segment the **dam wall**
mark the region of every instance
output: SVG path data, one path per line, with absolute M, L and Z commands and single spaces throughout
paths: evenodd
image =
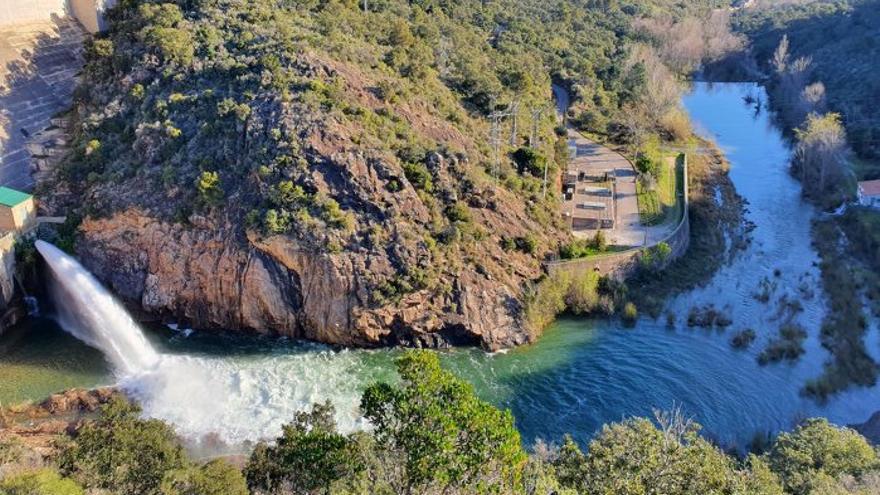
M 49 21 L 60 18 L 71 17 L 76 19 L 88 32 L 95 33 L 105 29 L 104 12 L 115 4 L 115 0 L 0 0 L 0 27 Z

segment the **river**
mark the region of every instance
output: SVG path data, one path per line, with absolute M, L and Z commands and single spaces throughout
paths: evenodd
M 746 217 L 755 224 L 750 245 L 704 287 L 675 297 L 668 305 L 678 316 L 677 328 L 668 328 L 665 321 L 640 320 L 635 328 L 625 328 L 615 320 L 562 318 L 535 345 L 492 355 L 469 348 L 440 353 L 446 366 L 473 383 L 483 399 L 512 410 L 527 445 L 539 438 L 558 442 L 566 432 L 585 442 L 606 422 L 678 406 L 704 426 L 704 433 L 726 445 L 743 447 L 755 433 L 788 428 L 803 417 L 821 415 L 839 423 L 862 422 L 880 406 L 878 389 L 856 389 L 837 395 L 822 405 L 798 393 L 806 380 L 818 375 L 827 356 L 816 338 L 824 306 L 808 232 L 813 209 L 800 199 L 799 186 L 786 172 L 789 149 L 768 115 L 743 102 L 749 93 L 767 101 L 761 88 L 752 84 L 696 84 L 683 101 L 700 133 L 716 141 L 731 161 L 731 180 L 750 206 Z M 393 378 L 393 359 L 401 350 L 332 350 L 324 346 L 279 340 L 151 329 L 147 335 L 165 359 L 155 372 L 133 377 L 116 377 L 100 354 L 61 331 L 50 319 L 34 319 L 0 338 L 0 401 L 7 403 L 39 398 L 64 387 L 119 383 L 138 397 L 148 415 L 172 421 L 181 433 L 194 438 L 210 434 L 232 443 L 277 435 L 282 424 L 296 411 L 315 401 L 331 400 L 337 406 L 337 419 L 344 431 L 362 427 L 357 411 L 360 390 L 371 381 Z M 805 354 L 796 364 L 757 365 L 756 355 L 779 328 L 780 297 L 800 298 L 803 308 L 794 318 L 809 331 Z M 684 321 L 690 308 L 712 303 L 730 315 L 734 323 L 725 331 L 686 328 Z M 733 350 L 728 343 L 735 330 L 755 328 L 759 339 L 746 351 Z M 765 277 L 775 288 L 766 304 L 753 297 Z M 873 354 L 880 348 L 876 330 L 868 335 L 868 347 Z

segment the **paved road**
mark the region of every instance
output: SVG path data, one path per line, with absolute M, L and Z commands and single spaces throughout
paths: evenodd
M 31 191 L 33 184 L 30 166 L 31 159 L 25 147 L 28 137 L 49 126 L 51 117 L 69 107 L 76 82 L 76 77 L 82 66 L 81 51 L 84 34 L 82 29 L 75 21 L 60 19 L 54 21 L 0 27 L 0 185 Z
M 613 229 L 607 231 L 609 244 L 621 246 L 640 246 L 656 238 L 660 238 L 668 229 L 667 227 L 647 228 L 641 225 L 639 215 L 636 191 L 636 183 L 637 175 L 632 165 L 625 157 L 614 151 L 585 137 L 568 125 L 569 147 L 575 150 L 573 158 L 569 165 L 569 170 L 612 169 L 616 178 L 616 188 L 614 212 L 615 220 Z M 553 90 L 557 105 L 557 112 L 562 119 L 569 105 L 569 94 L 562 88 L 553 84 Z M 584 232 L 574 231 L 575 236 L 588 237 L 594 235 L 594 231 Z

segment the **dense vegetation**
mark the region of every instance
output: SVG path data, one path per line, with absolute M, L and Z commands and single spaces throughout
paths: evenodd
M 803 56 L 810 61 L 807 76 L 808 82 L 821 81 L 824 85 L 827 108 L 841 114 L 852 146 L 859 155 L 867 159 L 880 159 L 880 106 L 876 103 L 880 93 L 880 75 L 876 62 L 880 56 L 880 4 L 875 0 L 832 0 L 828 1 L 760 2 L 755 8 L 743 9 L 734 18 L 734 26 L 750 38 L 753 55 L 759 64 L 770 71 L 774 52 L 783 36 L 788 36 L 793 60 Z M 784 113 L 801 113 L 798 102 L 778 99 L 772 104 Z M 789 120 L 790 127 L 800 126 L 800 119 Z
M 239 217 L 269 233 L 304 232 L 317 225 L 345 231 L 359 228 L 359 206 L 316 185 L 312 171 L 326 167 L 310 131 L 321 124 L 375 159 L 398 161 L 404 174 L 386 179 L 392 191 L 408 185 L 450 207 L 430 168 L 430 153 L 467 153 L 476 169 L 481 165 L 516 191 L 533 192 L 546 161 L 516 172 L 504 160 L 499 171 L 490 162 L 483 116 L 520 102 L 519 133 L 510 136 L 514 151 L 534 124 L 526 108 L 548 104 L 550 76 L 575 87 L 577 97 L 612 118 L 637 97 L 645 84 L 639 68 L 624 71 L 631 8 L 608 5 L 574 7 L 563 1 L 545 6 L 543 2 L 373 2 L 365 13 L 358 2 L 262 1 L 242 3 L 218 0 L 195 2 L 123 2 L 112 12 L 110 33 L 90 45 L 75 154 L 62 170 L 72 186 L 89 190 L 97 201 L 90 208 L 94 214 L 133 204 L 147 207 L 174 218 L 186 219 L 192 211 L 210 212 L 214 207 L 237 208 Z M 426 132 L 406 104 L 422 108 L 461 133 L 459 137 Z M 537 133 L 551 147 L 552 112 L 545 111 Z M 124 200 L 105 191 L 136 180 L 141 187 L 128 189 Z M 473 169 L 464 174 L 474 182 Z
M 118 398 L 105 406 L 99 418 L 88 422 L 68 439 L 61 439 L 60 452 L 45 463 L 24 463 L 26 448 L 12 440 L 0 441 L 0 493 L 11 495 L 80 495 L 85 491 L 110 495 L 431 494 L 584 494 L 645 495 L 649 494 L 814 495 L 875 493 L 880 486 L 880 456 L 858 433 L 817 418 L 802 422 L 792 433 L 782 433 L 762 451 L 743 457 L 730 456 L 699 435 L 700 427 L 679 411 L 657 412 L 654 419 L 634 418 L 604 426 L 584 450 L 569 437 L 559 446 L 539 443 L 526 452 L 509 411 L 501 411 L 477 398 L 471 386 L 440 367 L 436 354 L 415 350 L 398 360 L 399 383 L 375 383 L 362 394 L 361 409 L 374 427 L 370 432 L 338 433 L 331 404 L 316 404 L 311 411 L 298 413 L 275 442 L 257 444 L 242 471 L 221 460 L 198 462 L 189 460 L 168 425 L 159 421 L 140 419 L 137 408 Z
M 227 242 L 252 247 L 272 236 L 285 236 L 293 248 L 349 265 L 363 288 L 357 304 L 375 310 L 401 304 L 411 293 L 454 313 L 454 287 L 487 281 L 522 302 L 530 279 L 540 276 L 540 259 L 570 240 L 558 212 L 557 179 L 565 160 L 565 141 L 556 134 L 550 91 L 551 80 L 568 88 L 573 97 L 572 121 L 583 128 L 638 147 L 647 135 L 689 132 L 677 105 L 678 85 L 651 46 L 655 41 L 632 20 L 662 14 L 677 20 L 689 16 L 705 16 L 717 2 L 554 1 L 522 0 L 484 1 L 353 1 L 267 0 L 125 1 L 108 13 L 110 29 L 87 46 L 87 61 L 73 114 L 72 152 L 43 187 L 52 189 L 52 202 L 72 218 L 107 217 L 126 210 L 186 229 L 210 230 Z M 493 140 L 490 114 L 507 112 Z

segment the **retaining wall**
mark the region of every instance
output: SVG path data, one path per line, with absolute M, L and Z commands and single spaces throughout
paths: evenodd
M 550 274 L 559 271 L 563 271 L 576 274 L 588 271 L 594 271 L 604 275 L 612 275 L 618 278 L 626 278 L 637 268 L 639 255 L 644 251 L 664 242 L 668 244 L 671 250 L 666 265 L 684 254 L 688 250 L 690 239 L 688 178 L 688 166 L 687 155 L 683 155 L 683 201 L 682 216 L 674 230 L 664 238 L 650 245 L 580 259 L 548 261 L 544 263 L 545 270 Z
M 94 33 L 104 29 L 103 12 L 114 4 L 116 0 L 0 0 L 0 27 L 19 24 L 50 21 L 59 17 L 75 17 L 89 32 Z

